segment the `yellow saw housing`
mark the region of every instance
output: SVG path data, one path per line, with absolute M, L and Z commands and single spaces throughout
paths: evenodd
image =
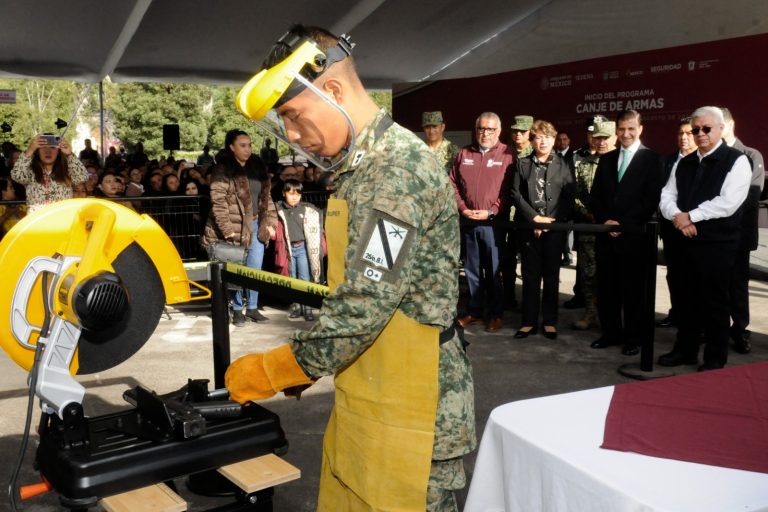
M 161 280 L 167 305 L 191 300 L 189 281 L 177 250 L 162 228 L 147 215 L 141 215 L 115 202 L 97 199 L 71 199 L 50 205 L 21 220 L 0 240 L 0 266 L 4 278 L 12 284 L 22 273 L 30 260 L 36 257 L 78 257 L 80 261 L 66 268 L 58 280 L 51 298 L 52 308 L 51 313 L 79 327 L 79 320 L 73 309 L 73 293 L 79 283 L 100 272 L 113 272 L 112 263 L 130 244 L 137 243 L 152 261 Z M 34 351 L 17 342 L 11 328 L 11 306 L 14 291 L 13 286 L 6 286 L 0 292 L 0 346 L 18 364 L 28 372 L 32 367 Z M 39 278 L 33 288 L 26 311 L 27 320 L 34 325 L 42 326 L 45 313 L 41 280 Z M 76 375 L 78 368 L 77 353 L 70 366 L 71 373 Z M 30 343 L 37 343 L 36 332 Z

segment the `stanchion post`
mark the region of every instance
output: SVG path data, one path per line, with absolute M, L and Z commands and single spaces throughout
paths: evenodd
M 645 225 L 645 234 L 647 242 L 647 260 L 645 276 L 643 328 L 644 333 L 641 354 L 640 369 L 645 372 L 649 372 L 653 371 L 654 348 L 655 336 L 655 306 L 658 251 L 658 222 L 652 221 Z
M 230 348 L 228 304 L 226 283 L 222 277 L 223 263 L 219 262 L 212 262 L 210 268 L 212 296 L 211 302 L 212 314 L 212 334 L 215 389 L 225 388 L 224 375 L 231 361 Z

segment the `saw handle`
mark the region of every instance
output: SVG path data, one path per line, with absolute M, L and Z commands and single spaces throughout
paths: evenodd
M 52 490 L 51 484 L 43 477 L 41 482 L 20 487 L 19 490 L 19 495 L 22 500 L 26 500 Z

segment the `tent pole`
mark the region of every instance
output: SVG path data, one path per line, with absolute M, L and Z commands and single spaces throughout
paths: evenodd
M 103 91 L 103 80 L 99 80 L 99 102 L 100 124 L 100 137 L 101 145 L 100 149 L 102 158 L 102 162 L 104 162 L 106 158 L 106 154 L 105 133 L 104 112 Z

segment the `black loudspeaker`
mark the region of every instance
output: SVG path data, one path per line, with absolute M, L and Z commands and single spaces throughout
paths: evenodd
M 164 124 L 163 127 L 163 150 L 180 150 L 180 143 L 179 124 Z

